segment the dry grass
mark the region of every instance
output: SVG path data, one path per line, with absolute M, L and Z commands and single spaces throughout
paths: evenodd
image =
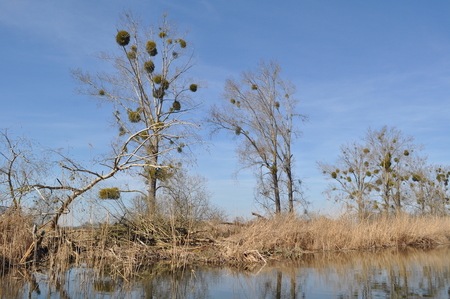
M 29 217 L 18 211 L 13 211 L 0 215 L 0 273 L 6 272 L 10 265 L 14 265 L 18 263 L 33 242 L 32 233 L 32 223 Z
M 415 217 L 405 215 L 392 218 L 380 218 L 359 222 L 351 218 L 332 219 L 324 217 L 320 217 L 310 220 L 306 220 L 293 216 L 276 217 L 268 220 L 259 220 L 245 228 L 239 233 L 229 238 L 224 245 L 230 256 L 235 256 L 236 260 L 245 260 L 245 252 L 256 250 L 266 256 L 288 256 L 292 257 L 299 253 L 307 251 L 354 250 L 396 246 L 428 246 L 434 244 L 445 244 L 450 242 L 450 218 Z
M 163 236 L 158 237 L 153 229 L 146 233 L 141 226 L 138 231 L 126 229 L 118 225 L 104 225 L 96 227 L 77 229 L 67 228 L 47 233 L 39 246 L 41 251 L 36 262 L 42 266 L 63 271 L 74 263 L 78 264 L 83 263 L 113 276 L 126 278 L 134 276 L 149 264 L 158 261 L 166 261 L 173 268 L 183 267 L 187 264 L 199 262 L 210 264 L 239 263 L 256 263 L 289 258 L 297 258 L 308 252 L 321 252 L 355 250 L 389 247 L 424 246 L 450 243 L 450 217 L 414 217 L 405 215 L 391 218 L 377 218 L 360 222 L 352 218 L 331 219 L 326 217 L 319 217 L 308 220 L 293 216 L 282 216 L 269 219 L 259 219 L 243 223 L 206 223 L 196 231 L 190 231 L 185 235 Z M 33 241 L 31 220 L 19 213 L 0 215 L 0 273 L 14 265 L 21 266 L 31 265 L 29 258 L 27 263 L 20 263 Z

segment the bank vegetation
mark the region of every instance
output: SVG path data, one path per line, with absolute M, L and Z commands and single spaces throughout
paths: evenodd
M 60 227 L 47 233 L 34 229 L 33 218 L 20 211 L 8 211 L 0 216 L 0 270 L 3 274 L 13 270 L 44 268 L 56 270 L 67 270 L 71 265 L 83 263 L 117 277 L 132 277 L 147 266 L 157 262 L 169 263 L 174 269 L 197 263 L 212 265 L 262 263 L 300 259 L 309 253 L 357 250 L 372 250 L 389 247 L 413 247 L 430 248 L 437 245 L 450 243 L 450 218 L 446 217 L 400 215 L 393 217 L 376 216 L 364 220 L 348 216 L 334 218 L 322 216 L 306 218 L 289 215 L 278 215 L 271 218 L 258 217 L 252 220 L 241 222 L 205 221 L 185 230 L 173 226 L 168 222 L 163 221 L 150 223 L 142 219 L 128 219 L 121 222 L 79 227 Z

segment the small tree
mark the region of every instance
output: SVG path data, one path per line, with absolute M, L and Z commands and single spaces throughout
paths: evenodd
M 337 201 L 345 202 L 350 210 L 355 210 L 360 218 L 366 218 L 368 214 L 373 208 L 370 197 L 373 186 L 372 182 L 375 175 L 372 171 L 371 164 L 371 154 L 369 149 L 357 143 L 352 143 L 341 146 L 341 154 L 335 164 L 331 164 L 319 163 L 319 168 L 329 179 L 333 179 L 334 183 L 330 185 L 326 191 L 329 195 L 334 194 L 334 199 Z
M 256 70 L 242 73 L 239 81 L 231 79 L 227 80 L 222 98 L 223 102 L 220 107 L 213 106 L 210 112 L 209 122 L 213 127 L 213 131 L 225 130 L 240 138 L 241 142 L 237 151 L 242 168 L 252 168 L 261 186 L 259 195 L 270 200 L 275 206 L 275 212 L 280 213 L 282 209 L 281 200 L 282 196 L 280 184 L 284 181 L 287 185 L 287 195 L 289 202 L 289 210 L 293 212 L 293 207 L 295 187 L 295 177 L 293 171 L 293 156 L 291 152 L 291 145 L 294 138 L 298 136 L 299 132 L 293 123 L 294 119 L 304 120 L 305 116 L 296 113 L 296 100 L 292 97 L 296 88 L 289 82 L 280 77 L 281 67 L 275 62 L 266 63 L 261 62 Z
M 113 105 L 115 121 L 119 131 L 119 140 L 114 149 L 115 155 L 122 153 L 129 156 L 138 168 L 137 172 L 144 180 L 147 186 L 147 212 L 155 212 L 157 192 L 161 183 L 171 176 L 175 167 L 173 161 L 178 158 L 171 153 L 181 153 L 191 144 L 198 140 L 195 131 L 196 123 L 186 117 L 187 112 L 198 107 L 189 95 L 197 91 L 198 85 L 184 78 L 187 72 L 194 64 L 191 51 L 183 35 L 179 34 L 176 25 L 168 21 L 165 15 L 158 26 L 142 33 L 140 23 L 127 13 L 124 17 L 123 27 L 117 31 L 116 40 L 120 53 L 111 55 L 103 54 L 100 58 L 112 63 L 117 72 L 113 74 L 100 73 L 93 75 L 77 70 L 73 72 L 74 77 L 85 86 L 81 91 Z M 130 140 L 125 145 L 123 140 Z
M 184 169 L 180 169 L 175 172 L 173 176 L 162 184 L 161 208 L 168 219 L 171 219 L 174 228 L 175 227 L 191 230 L 203 221 L 208 220 L 216 216 L 220 216 L 221 212 L 210 203 L 211 194 L 207 189 L 207 179 L 201 176 L 194 174 L 190 174 Z

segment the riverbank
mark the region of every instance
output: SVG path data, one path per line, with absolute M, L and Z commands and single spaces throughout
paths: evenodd
M 133 276 L 139 269 L 152 262 L 165 261 L 175 267 L 181 267 L 193 263 L 216 264 L 263 263 L 273 260 L 283 260 L 300 258 L 304 253 L 329 251 L 362 250 L 389 247 L 429 247 L 450 242 L 450 217 L 416 217 L 408 215 L 393 217 L 375 217 L 369 220 L 359 221 L 351 216 L 334 219 L 322 216 L 310 219 L 289 215 L 274 217 L 269 219 L 259 218 L 242 223 L 206 222 L 195 231 L 182 231 L 174 229 L 172 235 L 159 236 L 152 232 L 139 234 L 127 224 L 104 224 L 96 227 L 66 228 L 46 232 L 42 230 L 34 232 L 32 221 L 25 215 L 15 213 L 0 216 L 0 270 L 3 274 L 13 267 L 56 266 L 62 269 L 74 263 L 86 263 L 95 268 L 104 268 L 113 275 L 124 277 Z

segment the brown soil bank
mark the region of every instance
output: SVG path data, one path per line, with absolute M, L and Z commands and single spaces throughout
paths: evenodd
M 336 219 L 321 217 L 310 219 L 286 215 L 267 219 L 259 219 L 243 223 L 204 223 L 202 228 L 193 232 L 173 229 L 173 235 L 157 236 L 154 231 L 147 233 L 119 224 L 88 228 L 68 228 L 58 231 L 47 232 L 43 236 L 40 231 L 33 235 L 32 223 L 22 214 L 0 215 L 0 272 L 6 272 L 7 268 L 37 265 L 68 265 L 72 263 L 86 262 L 95 267 L 114 266 L 108 270 L 125 277 L 131 275 L 149 263 L 165 260 L 176 266 L 199 262 L 206 263 L 235 263 L 264 262 L 270 259 L 283 259 L 300 257 L 305 252 L 344 250 L 359 250 L 375 248 L 401 246 L 430 246 L 450 243 L 450 217 L 415 217 L 407 215 L 394 217 L 379 217 L 369 220 L 359 221 L 352 218 L 343 217 Z

